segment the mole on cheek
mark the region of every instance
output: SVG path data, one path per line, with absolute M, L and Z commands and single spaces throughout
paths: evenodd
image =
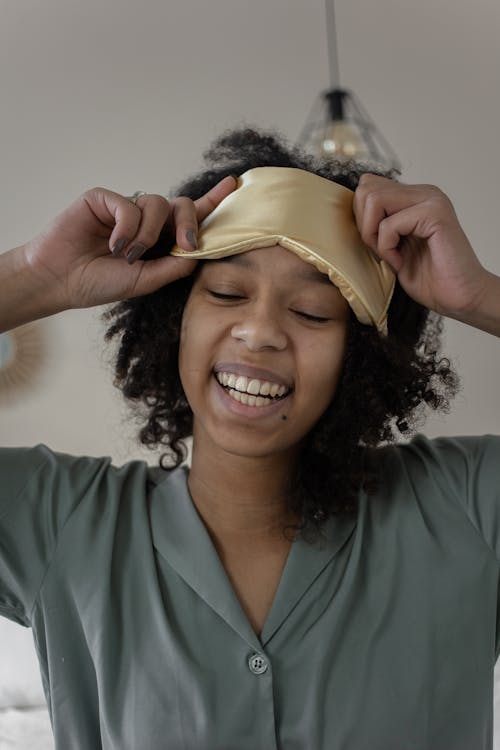
M 287 420 L 287 416 L 286 415 L 282 415 L 282 420 Z

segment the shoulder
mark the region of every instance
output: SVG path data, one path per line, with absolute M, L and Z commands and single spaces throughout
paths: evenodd
M 487 434 L 481 435 L 455 436 L 430 438 L 418 432 L 409 442 L 386 445 L 373 450 L 370 454 L 370 459 L 378 465 L 385 483 L 391 485 L 410 482 L 415 486 L 432 486 L 439 485 L 448 491 L 453 490 L 461 496 L 476 477 L 481 476 L 481 482 L 483 486 L 496 481 L 500 478 L 500 435 Z
M 55 494 L 66 494 L 81 495 L 86 493 L 89 489 L 104 485 L 122 485 L 132 481 L 146 483 L 155 476 L 155 469 L 142 460 L 131 460 L 120 466 L 114 465 L 110 456 L 75 455 L 54 450 L 43 443 L 29 447 L 16 447 L 0 448 L 0 473 L 2 493 L 8 493 L 11 498 L 26 491 L 37 492 L 49 491 Z
M 487 434 L 479 435 L 447 436 L 430 438 L 422 433 L 418 433 L 408 441 L 385 446 L 378 450 L 383 451 L 388 457 L 406 464 L 425 465 L 438 465 L 443 468 L 457 462 L 481 460 L 486 455 L 495 454 L 498 458 L 500 450 L 500 435 Z

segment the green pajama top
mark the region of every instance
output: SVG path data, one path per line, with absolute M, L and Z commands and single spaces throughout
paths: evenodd
M 312 546 L 298 538 L 292 545 L 273 604 L 260 638 L 255 634 L 240 605 L 205 526 L 189 495 L 186 466 L 167 472 L 136 460 L 115 468 L 110 458 L 78 457 L 54 452 L 45 446 L 0 449 L 0 614 L 32 630 L 57 750 L 491 750 L 493 742 L 493 673 L 500 646 L 498 618 L 500 535 L 500 435 L 428 439 L 420 433 L 408 443 L 377 448 L 377 456 L 383 464 L 383 484 L 375 496 L 362 493 L 356 520 L 329 519 L 324 540 Z

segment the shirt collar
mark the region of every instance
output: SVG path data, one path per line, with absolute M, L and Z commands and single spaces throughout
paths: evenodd
M 340 550 L 351 534 L 356 524 L 355 519 L 329 518 L 323 532 L 325 539 L 311 545 L 298 537 L 292 544 L 273 603 L 259 640 L 252 628 L 240 604 L 205 525 L 192 500 L 187 482 L 189 469 L 183 465 L 168 472 L 158 468 L 150 470 L 153 488 L 149 496 L 151 525 L 154 547 L 184 581 L 231 627 L 255 649 L 266 644 L 273 636 L 310 586 Z

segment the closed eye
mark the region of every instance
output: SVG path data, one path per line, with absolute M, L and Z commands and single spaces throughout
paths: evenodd
M 332 319 L 311 315 L 303 312 L 297 311 L 291 311 L 301 316 L 312 321 L 317 322 L 326 322 Z M 208 290 L 210 294 L 217 298 L 224 299 L 243 299 L 242 296 L 223 294 L 210 290 Z
M 241 296 L 224 294 L 215 292 L 216 291 L 208 290 L 210 294 L 218 298 L 238 299 L 242 298 Z
M 325 318 L 317 316 L 313 316 L 299 311 L 292 311 L 299 315 L 304 317 L 305 318 L 315 322 L 326 322 L 332 319 L 326 318 Z

